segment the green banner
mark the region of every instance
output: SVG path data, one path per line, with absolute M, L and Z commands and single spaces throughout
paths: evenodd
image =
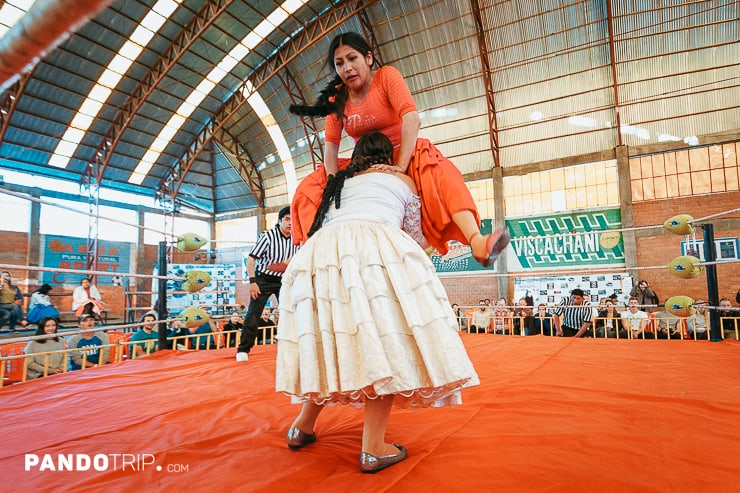
M 512 219 L 504 221 L 512 236 L 512 242 L 510 248 L 516 256 L 523 269 L 551 268 L 563 266 L 576 266 L 624 264 L 624 247 L 621 232 L 608 230 L 621 228 L 621 214 L 619 209 L 608 209 L 603 210 Z

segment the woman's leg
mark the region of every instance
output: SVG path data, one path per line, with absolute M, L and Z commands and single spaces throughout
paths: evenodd
M 479 261 L 483 261 L 484 266 L 489 266 L 490 264 L 486 265 L 486 260 L 490 258 L 495 259 L 508 243 L 508 239 L 495 243 L 489 244 L 489 238 L 491 235 L 481 235 L 475 216 L 470 210 L 461 210 L 451 214 L 452 219 L 464 235 L 472 251 L 473 256 Z M 494 231 L 494 235 L 506 234 L 504 230 Z
M 314 427 L 317 419 L 324 406 L 319 405 L 311 402 L 304 403 L 299 414 L 293 422 L 292 427 L 295 427 L 305 434 L 314 434 Z
M 385 442 L 385 434 L 390 413 L 394 398 L 393 394 L 373 399 L 366 399 L 362 445 L 362 451 L 375 456 L 381 456 L 399 453 L 399 449 L 391 444 Z

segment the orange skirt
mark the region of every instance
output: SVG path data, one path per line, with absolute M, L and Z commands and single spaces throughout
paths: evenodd
M 470 210 L 480 226 L 480 218 L 476 206 L 459 170 L 427 139 L 418 139 L 408 168 L 407 173 L 415 182 L 421 200 L 422 230 L 430 244 L 441 254 L 447 253 L 447 241 L 452 240 L 468 243 L 462 232 L 452 220 L 452 214 L 464 210 Z M 321 166 L 304 178 L 296 189 L 291 206 L 292 226 L 292 236 L 295 244 L 300 244 L 305 241 L 319 205 L 326 182 L 325 167 Z M 346 168 L 351 160 L 347 158 L 340 158 L 338 164 L 340 169 Z

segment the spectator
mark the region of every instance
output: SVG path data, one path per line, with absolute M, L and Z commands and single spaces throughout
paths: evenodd
M 656 337 L 659 339 L 682 339 L 682 320 L 678 317 L 666 311 L 660 311 L 655 313 L 653 324 L 655 328 Z
M 203 350 L 216 348 L 216 344 L 213 335 L 214 329 L 213 324 L 213 320 L 209 319 L 209 321 L 197 327 L 192 327 L 186 328 L 191 336 L 198 335 L 198 337 L 189 337 L 190 344 L 188 345 L 193 349 Z
M 532 305 L 528 301 L 528 297 L 521 297 L 518 302 L 518 306 L 512 311 L 512 319 L 513 333 L 519 335 L 534 335 L 538 334 L 535 324 Z
M 91 284 L 90 278 L 85 277 L 80 281 L 80 285 L 73 290 L 73 294 L 72 309 L 79 318 L 84 314 L 92 314 L 99 317 L 104 304 L 101 299 L 101 295 L 97 288 Z
M 630 293 L 630 297 L 634 297 L 638 300 L 638 304 L 643 307 L 643 311 L 650 313 L 654 312 L 654 307 L 649 305 L 659 305 L 659 299 L 657 295 L 649 286 L 648 281 L 643 280 L 633 287 Z
M 536 333 L 548 336 L 553 336 L 552 325 L 553 315 L 547 311 L 547 306 L 544 304 L 539 304 L 538 307 L 537 314 L 534 315 L 535 323 L 535 327 Z
M 605 298 L 604 309 L 599 311 L 593 321 L 597 338 L 628 338 L 628 334 L 621 324 L 621 318 L 614 303 L 611 298 Z
M 646 312 L 639 310 L 639 306 L 640 304 L 638 298 L 631 296 L 628 305 L 628 310 L 621 314 L 621 320 L 623 328 L 630 334 L 632 339 L 636 339 L 641 337 L 644 339 L 654 339 L 654 334 L 645 330 L 649 317 Z
M 57 334 L 58 328 L 58 319 L 51 317 L 45 317 L 39 321 L 38 327 L 35 333 L 37 336 L 46 334 L 55 336 L 50 338 L 30 341 L 26 347 L 25 354 L 30 355 L 27 359 L 27 376 L 29 380 L 48 375 L 63 373 L 65 370 L 65 355 L 62 351 L 66 350 L 64 342 Z M 58 351 L 60 352 L 46 355 L 37 353 L 48 353 Z
M 5 270 L 0 271 L 0 309 L 7 313 L 4 315 L 0 315 L 0 321 L 8 323 L 8 328 L 5 332 L 15 332 L 15 326 L 20 323 L 23 327 L 27 325 L 22 309 L 23 301 L 23 297 L 20 288 L 14 284 L 9 271 Z
M 730 299 L 725 297 L 719 300 L 719 310 L 718 314 L 723 332 L 723 339 L 738 339 L 738 332 L 740 332 L 740 312 L 731 310 L 731 303 Z
M 468 325 L 468 319 L 465 313 L 461 311 L 458 304 L 451 304 L 452 308 L 456 318 L 458 322 L 458 330 L 464 332 L 469 332 Z
M 71 370 L 77 370 L 84 368 L 89 368 L 104 364 L 108 361 L 109 351 L 109 338 L 104 332 L 94 331 L 95 317 L 91 314 L 83 314 L 80 319 L 78 327 L 81 331 L 87 331 L 80 334 L 75 335 L 69 340 L 68 349 L 84 349 L 81 351 L 71 351 Z M 83 352 L 86 356 L 83 362 Z
M 471 324 L 470 331 L 473 333 L 486 333 L 491 323 L 491 313 L 487 310 L 487 306 L 484 300 L 479 300 L 479 310 L 473 312 L 471 319 Z
M 512 312 L 507 309 L 508 303 L 506 298 L 500 298 L 497 302 L 496 307 L 493 312 L 493 316 L 491 322 L 491 328 L 490 333 L 493 333 L 503 335 L 507 335 L 512 333 Z
M 576 288 L 571 291 L 571 297 L 563 299 L 558 307 L 554 310 L 553 319 L 557 336 L 568 337 L 583 337 L 591 325 L 593 316 L 593 310 L 584 298 L 585 294 L 582 289 Z
M 52 304 L 49 296 L 52 286 L 48 284 L 44 284 L 32 293 L 27 316 L 28 323 L 36 323 L 42 319 L 48 317 L 59 318 L 59 311 Z
M 132 357 L 142 357 L 158 350 L 158 331 L 154 330 L 157 324 L 158 317 L 156 313 L 151 311 L 144 314 L 141 319 L 142 326 L 131 336 L 130 341 L 138 343 L 131 345 Z
M 262 344 L 271 343 L 271 336 L 276 329 L 276 324 L 272 318 L 272 311 L 269 307 L 265 307 L 262 312 L 260 319 L 258 321 L 257 344 Z
M 227 342 L 227 347 L 236 347 L 236 343 L 237 331 L 241 330 L 243 319 L 241 315 L 238 311 L 232 311 L 230 315 L 229 321 L 223 326 L 223 330 L 225 334 Z
M 708 340 L 708 333 L 707 329 L 709 326 L 709 311 L 705 308 L 706 301 L 701 300 L 698 300 L 694 302 L 697 311 L 686 319 L 687 332 L 690 338 L 696 340 Z

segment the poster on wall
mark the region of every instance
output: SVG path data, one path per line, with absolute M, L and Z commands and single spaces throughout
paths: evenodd
M 563 298 L 569 297 L 572 290 L 576 288 L 582 289 L 585 294 L 585 299 L 595 306 L 599 305 L 599 299 L 608 297 L 616 293 L 619 305 L 626 305 L 633 286 L 633 278 L 626 273 L 611 273 L 607 274 L 598 274 L 542 277 L 534 278 L 515 278 L 514 295 L 514 305 L 520 299 L 528 295 L 533 297 L 535 305 L 544 304 L 550 306 L 559 305 Z
M 65 269 L 86 270 L 88 246 L 86 238 L 81 238 L 53 235 L 41 235 L 41 242 L 40 263 L 43 267 Z M 97 276 L 96 286 L 110 286 L 119 282 L 120 276 L 129 273 L 131 262 L 131 256 L 134 249 L 133 243 L 98 240 L 98 271 L 119 273 L 119 276 Z M 57 272 L 42 272 L 42 283 L 47 283 L 53 286 L 68 285 L 77 286 L 87 274 L 76 274 Z
M 183 290 L 184 279 L 172 280 L 167 280 L 167 307 L 170 314 L 174 315 L 189 307 L 198 307 L 208 311 L 211 315 L 226 314 L 236 306 L 236 267 L 232 264 L 169 264 L 166 276 L 182 278 L 189 270 L 197 270 L 207 272 L 211 277 L 211 282 L 197 293 L 190 293 Z M 157 292 L 157 280 L 153 279 L 152 291 Z M 154 268 L 154 275 L 157 275 L 158 269 Z
M 613 265 L 623 266 L 625 262 L 623 238 L 619 231 L 608 231 L 621 228 L 621 213 L 619 209 L 605 209 L 561 214 L 557 214 L 509 219 L 505 221 L 512 238 L 509 249 L 510 257 L 509 267 L 511 271 L 524 270 Z

